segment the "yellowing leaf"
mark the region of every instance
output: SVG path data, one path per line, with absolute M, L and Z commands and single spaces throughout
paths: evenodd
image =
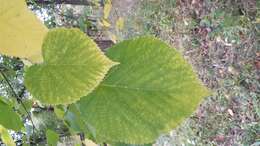
M 30 66 L 26 71 L 25 76 L 25 84 L 27 88 L 33 96 L 35 98 L 39 100 L 43 103 L 52 104 L 69 104 L 74 102 L 78 100 L 82 97 L 90 93 L 103 79 L 108 70 L 116 63 L 107 58 L 92 39 L 88 37 L 82 32 L 78 29 L 67 29 L 62 28 L 50 30 L 45 39 L 43 45 L 43 55 L 44 61 L 42 64 L 38 64 Z
M 103 11 L 104 15 L 103 18 L 106 19 L 108 18 L 112 7 L 112 4 L 110 0 L 107 0 L 104 6 L 104 10 Z
M 101 25 L 106 28 L 109 28 L 111 25 L 107 20 L 103 19 L 101 21 Z
M 0 53 L 5 55 L 18 57 L 22 58 L 26 58 L 33 62 L 41 62 L 42 60 L 41 50 L 42 42 L 44 37 L 47 32 L 47 28 L 40 22 L 32 12 L 28 9 L 24 0 L 0 0 Z
M 7 129 L 5 129 L 1 124 L 0 126 L 0 130 L 1 140 L 8 146 L 16 146 L 16 145 L 13 140 L 10 134 L 9 134 Z
M 124 27 L 124 20 L 121 16 L 116 22 L 116 29 L 118 30 L 122 30 Z

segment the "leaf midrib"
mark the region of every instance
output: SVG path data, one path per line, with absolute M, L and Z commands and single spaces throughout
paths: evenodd
M 168 91 L 168 90 L 164 88 L 165 89 L 161 88 L 155 89 L 141 88 L 135 88 L 127 86 L 119 85 L 115 85 L 111 84 L 101 83 L 99 86 L 107 87 L 114 88 L 126 89 L 131 90 L 139 91 L 154 92 L 161 92 L 166 91 L 164 92 Z

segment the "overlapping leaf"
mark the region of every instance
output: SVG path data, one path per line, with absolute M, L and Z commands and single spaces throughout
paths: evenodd
M 47 28 L 36 18 L 32 12 L 28 9 L 24 0 L 0 0 L 0 53 L 5 55 L 14 56 L 22 58 L 26 58 L 34 62 L 42 62 L 41 49 L 42 42 L 44 37 L 47 32 Z
M 176 127 L 182 120 L 193 112 L 203 97 L 208 95 L 207 89 L 201 85 L 189 64 L 187 64 L 180 54 L 175 50 L 171 48 L 166 44 L 152 37 L 141 37 L 141 38 L 125 41 L 116 45 L 108 50 L 107 55 L 109 58 L 121 64 L 112 68 L 103 82 L 91 93 L 87 96 L 81 99 L 77 104 L 82 116 L 92 133 L 99 142 L 105 142 L 110 143 L 119 142 L 133 144 L 139 144 L 152 143 L 159 135 Z
M 11 107 L 7 104 L 0 100 L 0 125 L 4 126 L 5 128 L 10 129 L 17 131 L 20 130 L 23 125 L 23 123 L 22 123 L 20 118 L 19 118 L 18 114 L 15 113 Z
M 41 64 L 34 65 L 29 68 L 26 72 L 25 79 L 25 84 L 27 88 L 32 94 L 35 98 L 39 100 L 43 103 L 54 104 L 67 104 L 72 103 L 80 99 L 80 97 L 84 96 L 91 92 L 101 81 L 104 77 L 107 72 L 115 63 L 108 59 L 99 49 L 95 43 L 82 32 L 77 29 L 62 29 L 58 29 L 50 30 L 45 39 L 42 47 L 43 49 L 43 54 L 44 62 Z

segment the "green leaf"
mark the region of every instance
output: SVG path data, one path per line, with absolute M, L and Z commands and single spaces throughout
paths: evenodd
M 86 124 L 82 119 L 81 115 L 80 114 L 80 113 L 75 105 L 76 104 L 71 104 L 73 105 L 70 105 L 68 110 L 65 114 L 64 118 L 65 120 L 68 124 L 72 130 L 73 130 L 77 133 L 83 132 L 85 133 L 89 133 L 89 131 L 86 131 L 86 127 L 85 129 Z
M 47 140 L 48 146 L 57 146 L 57 144 L 59 140 L 59 135 L 54 131 L 48 129 L 46 133 Z
M 43 39 L 47 32 L 47 28 L 40 22 L 32 12 L 28 9 L 24 0 L 0 0 L 0 38 L 0 53 L 5 55 L 14 56 L 22 58 L 26 58 L 34 62 L 42 62 L 41 47 Z
M 4 126 L 5 128 L 10 129 L 17 131 L 20 130 L 23 125 L 23 123 L 22 123 L 20 118 L 17 113 L 15 113 L 13 109 L 7 104 L 0 100 L 0 125 Z
M 96 137 L 90 132 L 91 127 L 89 127 L 89 126 L 83 119 L 83 117 L 82 117 L 80 112 L 75 104 L 71 104 L 65 114 L 64 118 L 67 124 L 69 125 L 70 129 L 71 130 L 75 133 L 84 133 L 86 137 L 90 139 L 91 140 L 96 141 L 94 137 Z
M 171 48 L 166 44 L 155 38 L 151 37 L 142 37 L 122 42 L 109 49 L 106 55 L 113 60 L 121 63 L 117 66 L 113 67 L 109 72 L 104 81 L 91 93 L 87 96 L 82 98 L 77 104 L 83 118 L 88 125 L 93 128 L 91 132 L 95 135 L 98 142 L 114 143 L 119 142 L 133 144 L 139 144 L 152 143 L 161 134 L 169 131 L 177 126 L 194 111 L 202 99 L 210 93 L 200 82 L 190 66 L 175 49 Z
M 59 119 L 63 119 L 65 114 L 65 111 L 63 107 L 59 105 L 60 106 L 56 106 L 54 109 L 54 111 L 56 115 Z
M 35 98 L 39 100 L 43 103 L 52 104 L 69 104 L 74 102 L 78 100 L 92 91 L 103 79 L 108 70 L 114 65 L 117 64 L 110 60 L 105 56 L 94 42 L 82 32 L 77 29 L 66 29 L 62 28 L 60 29 L 56 29 L 50 30 L 45 39 L 43 45 L 43 54 L 44 62 L 41 64 L 37 64 L 32 66 L 26 70 L 25 79 L 25 84 L 27 88 L 33 96 Z
M 4 143 L 8 146 L 16 146 L 16 145 L 12 138 L 7 129 L 5 129 L 1 124 L 0 126 L 0 131 L 1 139 L 3 142 Z

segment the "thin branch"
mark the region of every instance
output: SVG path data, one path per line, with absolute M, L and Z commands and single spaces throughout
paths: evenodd
M 84 133 L 79 133 L 80 138 L 81 142 L 81 146 L 86 146 L 84 143 L 85 137 Z
M 13 95 L 14 96 L 15 96 L 18 103 L 22 102 L 21 101 L 20 97 L 18 96 L 14 90 L 14 89 L 9 81 L 7 77 L 3 71 L 4 70 L 0 70 L 2 76 L 6 82 L 9 88 L 10 88 Z
M 13 97 L 14 95 L 18 103 L 20 103 L 24 109 L 29 118 L 30 122 L 31 121 L 33 128 L 33 133 L 34 135 L 34 130 L 36 129 L 33 121 L 31 116 L 22 100 L 21 97 L 19 97 L 17 93 L 15 91 L 10 82 L 5 74 L 1 68 L 0 71 L 0 72 L 2 76 L 8 85 L 13 95 Z

